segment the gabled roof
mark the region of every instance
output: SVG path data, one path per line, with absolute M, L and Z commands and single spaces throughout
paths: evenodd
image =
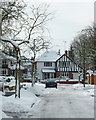
M 57 59 L 60 58 L 61 55 L 57 54 L 59 53 L 55 51 L 46 51 L 45 53 L 38 58 L 37 57 L 37 61 L 44 62 L 56 62 Z
M 74 60 L 65 54 L 63 54 L 63 55 L 59 57 L 56 61 L 56 62 L 62 58 L 64 56 L 65 56 L 75 64 L 78 65 L 82 70 L 83 68 L 81 66 L 76 63 L 74 62 L 76 61 L 72 61 Z

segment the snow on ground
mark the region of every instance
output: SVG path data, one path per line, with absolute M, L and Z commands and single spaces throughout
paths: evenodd
M 2 110 L 2 92 L 0 90 L 0 120 L 2 119 L 2 115 L 3 117 L 4 118 L 9 118 Z
M 84 88 L 83 84 L 80 83 L 72 85 L 75 90 L 79 90 L 79 92 L 82 92 L 80 93 L 86 96 L 92 96 L 93 98 L 94 94 L 94 85 L 87 84 L 86 83 Z
M 34 87 L 30 87 L 29 86 L 28 91 L 34 91 L 32 92 L 36 95 L 41 95 L 49 93 L 54 90 L 55 90 L 55 91 L 59 89 L 54 88 L 50 89 L 50 88 L 45 89 L 45 84 L 40 83 L 36 83 Z
M 31 87 L 31 83 L 24 83 L 22 83 L 27 85 L 25 86 L 23 86 L 25 87 L 21 89 L 21 96 L 19 100 L 19 98 L 15 98 L 15 95 L 13 95 L 9 97 L 2 96 L 3 103 L 2 108 L 3 111 L 7 111 L 18 112 L 26 112 L 30 111 L 31 108 L 32 110 L 33 105 L 38 103 L 40 100 L 41 99 L 36 96 L 40 96 L 40 95 L 48 93 L 53 90 L 57 90 L 55 88 L 51 89 L 50 88 L 46 89 L 45 90 L 45 86 L 44 84 L 36 83 L 34 87 Z
M 1 108 L 1 104 L 2 104 L 2 108 L 3 112 L 6 111 L 19 112 L 28 112 L 33 108 L 34 108 L 33 106 L 38 104 L 41 99 L 38 96 L 45 94 L 47 94 L 51 92 L 52 91 L 58 91 L 60 86 L 62 86 L 60 87 L 64 86 L 62 87 L 67 86 L 65 87 L 69 86 L 68 89 L 69 87 L 73 90 L 75 90 L 79 91 L 78 94 L 82 94 L 82 93 L 87 96 L 91 96 L 93 99 L 94 95 L 94 85 L 86 85 L 85 89 L 83 86 L 83 84 L 73 84 L 75 85 L 58 84 L 58 89 L 54 88 L 50 89 L 50 88 L 45 89 L 45 84 L 37 83 L 33 86 L 35 87 L 31 87 L 31 83 L 22 83 L 26 85 L 27 86 L 23 86 L 25 87 L 21 89 L 21 98 L 19 99 L 20 98 L 15 98 L 15 95 L 13 95 L 9 97 L 2 96 L 2 100 L 1 100 L 1 96 L 0 99 L 1 102 L 2 101 L 4 102 L 2 103 L 0 102 L 0 108 Z M 3 113 L 4 114 L 2 114 L 3 118 L 6 117 L 8 117 Z M 2 113 L 2 112 L 0 112 L 0 114 Z M 1 118 L 1 115 L 0 116 Z
M 2 116 L 2 99 L 1 90 L 0 92 L 0 120 L 1 120 Z
M 15 96 L 13 95 L 10 97 L 3 97 L 5 96 L 2 97 L 3 101 L 3 106 L 2 107 L 3 111 L 9 111 L 16 112 L 20 112 L 25 111 L 23 112 L 29 111 L 33 103 L 37 103 L 35 102 L 40 98 L 37 97 L 32 93 L 26 90 L 22 89 L 21 92 L 21 98 L 19 99 L 20 98 L 15 98 Z

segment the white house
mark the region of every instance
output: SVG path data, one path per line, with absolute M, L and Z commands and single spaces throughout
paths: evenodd
M 37 74 L 39 79 L 47 79 L 56 77 L 56 75 L 55 72 L 56 74 L 55 67 L 56 69 L 55 63 L 57 59 L 61 56 L 59 52 L 51 51 L 47 51 L 37 59 Z
M 69 51 L 67 52 L 66 50 L 65 54 L 61 55 L 60 56 L 60 52 L 51 51 L 47 51 L 37 59 L 37 72 L 38 78 L 41 80 L 42 79 L 57 78 L 55 77 L 65 76 L 71 79 L 78 79 L 78 72 L 82 72 L 82 68 L 74 62 L 71 58 L 71 52 Z

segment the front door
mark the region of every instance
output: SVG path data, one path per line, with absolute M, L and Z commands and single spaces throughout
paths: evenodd
M 47 79 L 54 78 L 54 73 L 43 73 L 43 79 Z

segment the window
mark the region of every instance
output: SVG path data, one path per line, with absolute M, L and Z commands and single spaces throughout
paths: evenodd
M 50 78 L 54 78 L 54 73 L 50 73 Z
M 5 68 L 2 72 L 3 75 L 6 75 L 6 70 Z
M 62 61 L 59 62 L 60 68 L 66 67 L 66 62 Z
M 4 58 L 4 60 L 2 60 L 2 68 L 8 68 L 8 60 L 7 62 Z
M 53 66 L 52 65 L 52 62 L 44 62 L 44 66 L 49 67 Z
M 2 60 L 2 64 L 7 64 L 6 60 Z
M 70 62 L 68 61 L 60 61 L 59 64 L 60 64 L 60 68 L 67 67 L 71 66 L 70 65 Z
M 11 66 L 13 66 L 13 62 L 11 60 Z

